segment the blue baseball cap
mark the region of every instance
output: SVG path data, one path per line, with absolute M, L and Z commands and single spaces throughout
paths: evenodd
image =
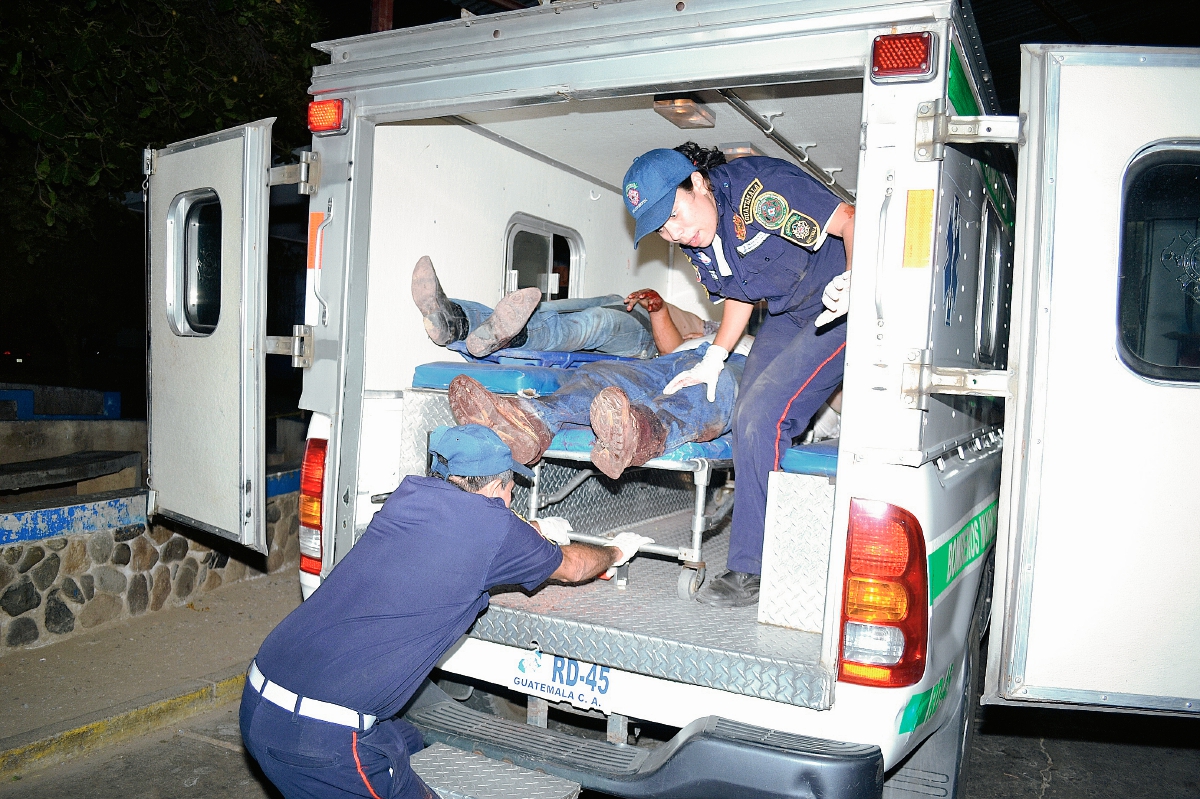
M 626 173 L 623 182 L 623 191 L 626 207 L 635 220 L 635 249 L 642 238 L 662 227 L 670 217 L 679 184 L 696 170 L 695 165 L 686 156 L 672 149 L 654 149 L 636 158 Z
M 498 474 L 510 469 L 529 478 L 534 476 L 533 471 L 513 459 L 510 449 L 491 428 L 478 424 L 469 424 L 453 427 L 443 425 L 436 428 L 430 434 L 429 451 L 438 454 L 446 459 L 447 465 L 443 466 L 435 459 L 433 466 L 434 473 L 442 475 L 471 476 L 485 476 Z

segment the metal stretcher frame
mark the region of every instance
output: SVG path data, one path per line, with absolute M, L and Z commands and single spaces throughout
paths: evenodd
M 683 600 L 691 598 L 704 580 L 705 566 L 702 555 L 702 536 L 710 527 L 710 518 L 705 515 L 707 492 L 714 471 L 733 468 L 733 459 L 694 458 L 681 460 L 655 458 L 636 468 L 692 473 L 695 489 L 690 546 L 675 547 L 657 544 L 649 544 L 641 547 L 640 552 L 652 553 L 680 560 L 684 567 L 678 586 L 678 593 Z M 528 519 L 536 519 L 540 501 L 541 460 L 533 468 L 535 476 L 530 489 Z M 590 462 L 590 452 L 550 449 L 543 454 L 543 459 L 569 460 L 580 462 Z M 570 536 L 572 541 L 601 545 L 609 544 L 609 538 L 572 532 Z M 724 515 L 722 510 L 713 515 L 713 519 L 720 519 Z M 567 485 L 567 494 L 580 484 Z M 625 580 L 625 574 L 618 572 L 618 581 Z

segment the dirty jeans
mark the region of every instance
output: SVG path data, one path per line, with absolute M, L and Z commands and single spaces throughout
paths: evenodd
M 685 443 L 711 440 L 729 431 L 740 377 L 746 358 L 732 354 L 719 378 L 715 402 L 708 402 L 706 385 L 689 386 L 670 396 L 662 395 L 661 390 L 676 375 L 699 364 L 708 344 L 696 348 L 643 361 L 601 361 L 585 364 L 572 370 L 555 392 L 543 398 L 530 400 L 534 410 L 553 433 L 568 425 L 586 427 L 590 424 L 590 405 L 604 387 L 615 386 L 623 390 L 634 405 L 642 405 L 650 409 L 667 428 L 668 434 L 665 447 L 668 451 Z
M 648 314 L 638 305 L 632 313 L 623 310 L 623 299 L 616 294 L 601 297 L 543 301 L 536 308 L 526 325 L 527 340 L 522 348 L 546 351 L 592 351 L 624 357 L 653 358 L 657 353 L 649 327 Z M 483 324 L 492 313 L 492 309 L 480 303 L 452 298 L 465 311 L 471 331 Z

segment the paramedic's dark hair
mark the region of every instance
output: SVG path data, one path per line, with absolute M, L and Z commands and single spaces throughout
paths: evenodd
M 507 485 L 515 480 L 511 469 L 497 474 L 482 476 L 471 476 L 449 475 L 442 478 L 448 482 L 470 493 L 477 493 L 485 486 L 495 480 L 499 479 L 502 485 Z M 432 453 L 433 458 L 444 468 L 449 466 L 445 457 L 437 453 Z M 426 476 L 442 476 L 434 472 L 431 464 Z
M 705 179 L 709 181 L 709 170 L 717 166 L 726 164 L 727 160 L 723 152 L 716 147 L 704 148 L 691 140 L 673 149 L 689 159 Z M 692 191 L 691 179 L 690 175 L 680 183 L 679 187 L 688 191 Z

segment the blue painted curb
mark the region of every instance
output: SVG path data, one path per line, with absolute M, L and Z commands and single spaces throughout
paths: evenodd
M 70 535 L 86 535 L 102 530 L 109 530 L 146 525 L 147 493 L 139 492 L 126 496 L 99 495 L 89 500 L 60 506 L 0 513 L 0 544 L 9 544 Z

